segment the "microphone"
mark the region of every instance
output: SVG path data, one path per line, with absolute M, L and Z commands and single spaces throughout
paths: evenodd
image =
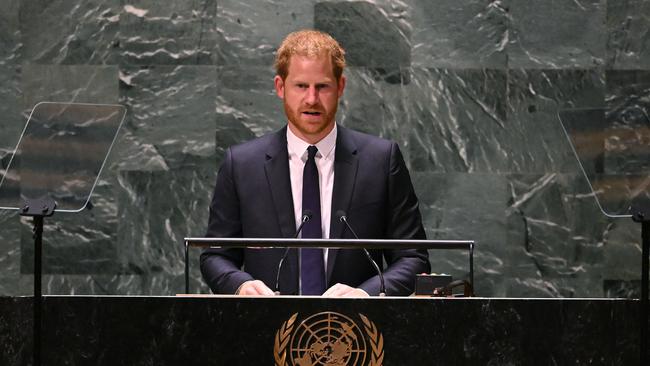
M 381 270 L 366 248 L 361 248 L 364 252 L 366 256 L 371 263 L 374 267 L 379 277 L 380 281 L 380 292 L 379 296 L 386 296 L 384 278 Z M 336 213 L 337 218 L 338 217 L 339 221 L 343 222 L 353 235 L 357 239 L 359 239 L 358 235 L 354 231 L 349 223 L 348 223 L 345 211 L 339 209 Z
M 287 256 L 290 248 L 287 247 L 281 258 L 279 262 L 276 276 L 275 291 L 275 295 L 280 295 L 279 286 L 279 279 L 283 263 Z M 303 212 L 301 223 L 296 232 L 294 239 L 298 238 L 299 234 L 300 234 L 304 226 L 313 216 L 313 212 L 306 208 Z

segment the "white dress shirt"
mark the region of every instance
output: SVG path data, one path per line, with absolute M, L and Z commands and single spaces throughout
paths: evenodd
M 332 197 L 334 178 L 334 164 L 337 129 L 336 124 L 332 131 L 325 137 L 315 145 L 318 150 L 315 158 L 315 162 L 318 168 L 321 212 L 321 225 L 323 238 L 329 238 L 331 213 Z M 307 149 L 311 144 L 302 140 L 293 133 L 290 128 L 287 128 L 287 143 L 293 203 L 296 228 L 300 226 L 302 218 L 302 196 L 303 174 L 304 166 L 308 156 Z M 324 249 L 325 268 L 327 268 L 327 249 Z

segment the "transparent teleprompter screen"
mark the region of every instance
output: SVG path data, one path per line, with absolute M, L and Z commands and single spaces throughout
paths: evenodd
M 34 107 L 13 153 L 6 166 L 0 165 L 0 208 L 17 210 L 24 206 L 26 200 L 32 199 L 53 198 L 57 204 L 56 211 L 75 212 L 82 210 L 87 203 L 126 114 L 126 109 L 120 105 L 41 102 Z
M 647 202 L 650 198 L 650 120 L 646 109 L 639 106 L 626 106 L 619 109 L 567 109 L 559 111 L 559 118 L 582 170 L 589 183 L 600 208 L 605 215 L 612 217 L 630 217 L 630 207 L 640 202 Z

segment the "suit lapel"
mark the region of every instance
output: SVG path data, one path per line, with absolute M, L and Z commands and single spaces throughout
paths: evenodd
M 266 154 L 265 171 L 272 197 L 281 231 L 283 237 L 288 238 L 292 238 L 295 234 L 295 223 L 288 157 L 286 138 L 286 127 L 276 133 L 270 143 Z
M 330 226 L 330 238 L 341 238 L 344 226 L 336 216 L 337 211 L 342 210 L 346 212 L 349 210 L 351 199 L 355 184 L 358 167 L 357 148 L 348 130 L 338 125 L 337 139 L 335 152 L 334 173 L 334 181 L 332 199 Z M 328 252 L 327 269 L 327 282 L 329 282 L 338 252 L 338 249 L 330 249 Z

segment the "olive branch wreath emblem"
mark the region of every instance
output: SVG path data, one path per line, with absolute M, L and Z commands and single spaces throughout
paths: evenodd
M 368 336 L 372 350 L 372 354 L 371 359 L 369 366 L 381 366 L 383 362 L 384 355 L 383 348 L 383 336 L 378 330 L 374 323 L 365 316 L 359 313 L 359 315 L 363 322 L 366 333 Z
M 281 325 L 280 329 L 276 332 L 274 344 L 274 350 L 275 366 L 283 366 L 287 365 L 286 360 L 287 353 L 286 349 L 289 342 L 290 338 L 298 313 L 294 313 L 290 318 Z
M 284 322 L 275 334 L 274 345 L 274 354 L 275 366 L 290 366 L 287 362 L 287 347 L 290 340 L 294 325 L 298 315 L 298 313 L 294 313 L 288 320 Z M 360 313 L 358 314 L 361 319 L 372 350 L 370 362 L 369 361 L 368 366 L 382 366 L 384 355 L 383 347 L 384 343 L 383 336 L 378 330 L 375 324 L 364 315 Z

